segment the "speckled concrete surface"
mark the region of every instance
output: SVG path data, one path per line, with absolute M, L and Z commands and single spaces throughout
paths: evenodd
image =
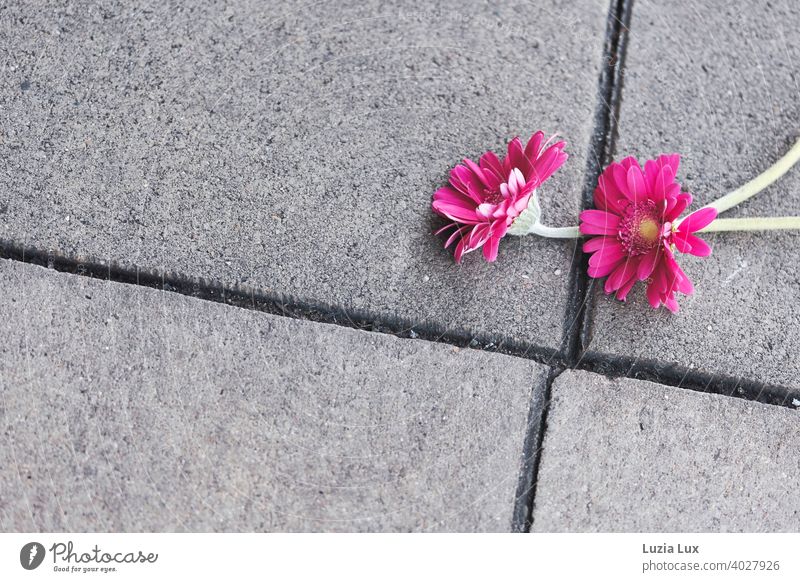
M 631 379 L 612 380 L 589 372 L 568 371 L 558 377 L 553 386 L 535 501 L 532 531 L 609 532 L 637 531 L 654 532 L 754 532 L 797 531 L 800 515 L 796 484 L 800 476 L 800 459 L 796 453 L 800 430 L 800 412 L 718 395 L 705 394 Z

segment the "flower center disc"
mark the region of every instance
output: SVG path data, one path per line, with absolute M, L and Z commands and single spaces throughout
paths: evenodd
M 647 218 L 640 222 L 639 227 L 639 235 L 644 241 L 655 242 L 657 239 L 659 231 L 658 227 L 655 221 L 651 219 Z
M 624 247 L 630 255 L 637 255 L 644 254 L 656 247 L 660 239 L 660 228 L 661 218 L 653 200 L 630 207 L 620 225 L 619 237 Z
M 485 193 L 484 197 L 485 203 L 494 205 L 498 204 L 504 200 L 503 196 L 499 189 Z

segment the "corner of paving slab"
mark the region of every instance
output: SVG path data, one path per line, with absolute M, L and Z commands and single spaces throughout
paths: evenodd
M 800 515 L 795 483 L 800 479 L 800 464 L 796 453 L 800 413 L 787 408 L 677 388 L 640 380 L 607 378 L 587 371 L 566 371 L 553 384 L 537 484 L 532 531 L 723 531 L 795 531 Z

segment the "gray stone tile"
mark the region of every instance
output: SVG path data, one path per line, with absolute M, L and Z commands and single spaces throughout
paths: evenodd
M 800 520 L 800 506 L 796 485 L 800 476 L 800 457 L 796 454 L 800 435 L 800 412 L 733 398 L 696 392 L 630 379 L 613 380 L 586 372 L 569 371 L 560 375 L 554 383 L 539 472 L 532 531 L 668 531 L 752 532 L 797 531 Z
M 800 6 L 790 0 L 770 2 L 671 3 L 635 1 L 624 78 L 617 159 L 631 154 L 645 159 L 663 152 L 680 152 L 683 156 L 679 179 L 694 194 L 696 209 L 757 176 L 787 151 L 798 137 L 800 74 Z M 697 288 L 694 297 L 679 297 L 681 312 L 677 315 L 651 310 L 641 289 L 623 305 L 610 298 L 600 298 L 594 312 L 593 335 L 589 350 L 678 363 L 712 373 L 719 373 L 787 387 L 798 387 L 800 336 L 800 234 L 787 232 L 704 235 L 714 248 L 713 256 L 703 259 L 682 255 L 678 258 Z M 771 187 L 724 217 L 800 215 L 800 167 L 796 167 Z
M 236 3 L 225 9 L 207 1 L 186 5 L 89 2 L 79 7 L 49 7 L 40 1 L 8 8 L 1 26 L 4 77 L 0 91 L 0 209 L 0 237 L 77 256 L 248 286 L 316 305 L 332 305 L 437 329 L 504 337 L 553 348 L 560 345 L 569 269 L 575 245 L 527 239 L 504 242 L 499 262 L 490 266 L 474 255 L 460 268 L 431 232 L 440 224 L 430 211 L 431 195 L 447 178 L 449 169 L 464 156 L 477 157 L 487 149 L 502 150 L 509 138 L 541 129 L 560 133 L 568 142 L 571 161 L 541 194 L 547 220 L 556 224 L 575 222 L 592 126 L 608 4 L 605 0 L 497 4 L 411 2 Z
M 540 407 L 547 368 L 523 359 L 274 316 L 149 289 L 58 273 L 34 266 L 0 260 L 0 317 L 4 329 L 0 352 L 0 526 L 1 530 L 220 531 L 352 530 L 357 531 L 510 530 L 531 399 Z

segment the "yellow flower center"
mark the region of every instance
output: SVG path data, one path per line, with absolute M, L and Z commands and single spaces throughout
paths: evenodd
M 657 223 L 653 219 L 647 218 L 641 221 L 639 225 L 639 236 L 645 241 L 651 243 L 657 240 L 659 233 L 659 229 Z

